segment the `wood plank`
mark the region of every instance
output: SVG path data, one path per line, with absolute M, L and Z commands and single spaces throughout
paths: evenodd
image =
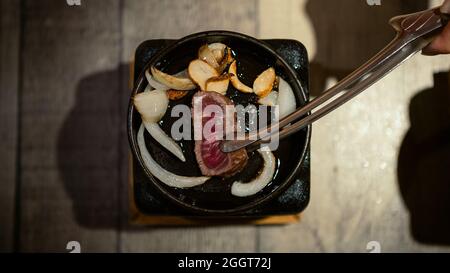
M 412 98 L 433 86 L 433 73 L 449 70 L 450 56 L 427 57 L 416 56 L 358 97 L 313 125 L 312 152 L 311 201 L 298 224 L 281 227 L 260 227 L 260 251 L 293 252 L 367 252 L 367 242 L 379 241 L 383 252 L 403 251 L 407 252 L 450 251 L 449 245 L 438 246 L 419 244 L 411 233 L 410 211 L 405 205 L 399 187 L 397 168 L 399 151 L 404 137 L 409 128 L 409 106 Z M 392 33 L 388 25 L 384 23 L 390 16 L 424 8 L 421 1 L 405 4 L 400 1 L 383 1 L 381 7 L 362 6 L 365 1 L 313 1 L 294 0 L 290 1 L 262 1 L 260 6 L 261 36 L 266 37 L 284 35 L 306 43 L 312 62 L 321 65 L 323 71 L 312 68 L 311 77 L 321 76 L 322 86 L 352 69 L 382 46 Z M 298 18 L 309 18 L 304 34 L 296 32 Z M 267 21 L 269 13 L 284 19 Z M 313 93 L 318 94 L 322 89 L 312 85 Z M 434 109 L 435 105 L 428 103 L 427 107 Z M 434 230 L 430 224 L 429 230 Z
M 271 226 L 276 225 L 282 225 L 296 223 L 300 221 L 300 215 L 280 215 L 254 219 L 244 220 L 217 219 L 213 220 L 209 219 L 197 219 L 173 216 L 154 216 L 137 213 L 132 219 L 131 224 L 135 226 L 150 227 L 160 226 L 161 227 L 176 227 L 199 226 L 208 226 L 215 227 L 224 226 L 237 225 L 241 224 L 258 226 L 263 225 L 267 225 Z
M 81 242 L 81 252 L 113 252 L 117 250 L 119 163 L 119 139 L 118 128 L 124 125 L 118 123 L 119 107 L 119 80 L 118 68 L 120 49 L 120 6 L 118 0 L 93 1 L 81 1 L 81 6 L 68 6 L 65 1 L 47 0 L 43 1 L 24 1 L 25 22 L 23 82 L 21 122 L 22 139 L 21 144 L 21 219 L 20 250 L 27 252 L 41 251 L 66 252 L 66 244 L 73 240 Z
M 160 38 L 179 38 L 192 33 L 206 30 L 221 29 L 238 31 L 255 36 L 257 32 L 256 17 L 256 1 L 248 1 L 228 0 L 212 1 L 205 0 L 197 1 L 192 0 L 172 1 L 135 1 L 124 1 L 123 29 L 124 41 L 124 48 L 121 62 L 129 63 L 137 46 L 144 40 Z M 133 229 L 124 222 L 121 234 L 121 251 L 128 252 L 170 252 L 183 251 L 190 252 L 201 251 L 250 252 L 256 250 L 256 229 L 252 226 L 169 228 Z M 128 200 L 123 200 L 123 213 L 128 212 Z M 127 158 L 128 148 L 122 150 L 122 158 Z M 126 188 L 126 174 L 123 174 L 123 188 Z M 239 6 L 239 9 L 231 8 L 229 8 Z M 122 74 L 127 78 L 127 73 Z M 123 79 L 125 83 L 128 78 Z
M 20 28 L 20 2 L 13 0 L 1 1 L 0 8 L 0 17 L 1 21 L 0 38 L 0 118 L 2 125 L 0 128 L 0 150 L 2 154 L 0 158 L 0 252 L 12 251 L 14 240 L 14 225 L 15 219 L 14 215 L 16 178 L 17 142 L 18 88 Z

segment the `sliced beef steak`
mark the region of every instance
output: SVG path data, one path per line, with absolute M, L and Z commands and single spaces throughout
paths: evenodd
M 199 117 L 198 115 L 202 114 L 201 126 L 202 134 L 201 132 L 202 140 L 195 140 L 195 153 L 198 164 L 203 175 L 208 176 L 219 176 L 228 177 L 237 173 L 243 169 L 247 163 L 248 157 L 246 150 L 244 149 L 229 153 L 225 153 L 220 150 L 220 144 L 226 134 L 234 131 L 234 128 L 226 128 L 225 124 L 227 119 L 235 119 L 234 113 L 227 115 L 226 108 L 227 105 L 234 106 L 233 102 L 225 96 L 215 92 L 199 92 L 194 95 L 192 103 L 193 107 L 194 125 Z M 212 106 L 213 111 L 212 114 L 205 114 L 208 106 Z M 216 125 L 224 126 L 216 129 Z M 221 111 L 214 111 L 214 109 L 221 109 Z

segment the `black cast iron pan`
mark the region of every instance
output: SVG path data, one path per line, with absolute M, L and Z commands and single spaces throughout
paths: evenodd
M 213 178 L 203 185 L 188 189 L 178 189 L 167 186 L 154 177 L 148 170 L 143 163 L 136 140 L 137 132 L 141 123 L 141 119 L 130 100 L 127 127 L 129 140 L 133 155 L 148 177 L 148 182 L 165 197 L 176 205 L 199 215 L 211 215 L 216 216 L 227 215 L 231 216 L 254 208 L 262 205 L 274 198 L 287 189 L 299 173 L 301 164 L 305 157 L 310 138 L 311 130 L 310 126 L 282 141 L 278 149 L 274 153 L 279 163 L 275 177 L 267 187 L 256 195 L 244 198 L 231 195 L 230 190 L 232 182 L 238 179 L 246 181 L 255 176 L 262 165 L 262 160 L 258 153 L 249 153 L 250 160 L 244 171 L 231 178 Z M 239 33 L 224 31 L 209 31 L 191 35 L 181 39 L 157 53 L 148 63 L 144 70 L 153 65 L 164 72 L 174 74 L 186 68 L 191 60 L 196 58 L 199 47 L 207 43 L 221 42 L 231 47 L 238 57 L 241 81 L 250 86 L 255 78 L 263 71 L 269 67 L 274 67 L 278 75 L 282 76 L 291 86 L 296 97 L 298 107 L 306 104 L 307 97 L 295 72 L 283 59 L 264 42 Z M 163 148 L 146 133 L 145 135 L 146 145 L 151 155 L 162 167 L 176 174 L 190 176 L 201 176 L 193 151 L 193 141 L 187 141 L 183 140 L 179 142 L 186 158 L 186 162 L 182 162 Z M 170 116 L 171 108 L 177 104 L 184 104 L 190 106 L 193 93 L 178 101 L 171 101 L 168 109 L 160 124 L 164 131 L 170 135 L 171 126 L 176 119 Z M 256 96 L 244 94 L 236 90 L 230 85 L 227 95 L 237 104 L 256 103 Z M 142 73 L 135 81 L 131 97 L 144 90 L 147 85 L 146 76 Z

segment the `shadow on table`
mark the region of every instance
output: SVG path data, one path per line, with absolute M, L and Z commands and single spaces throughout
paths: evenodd
M 434 87 L 422 91 L 412 99 L 409 107 L 411 126 L 402 143 L 398 161 L 398 174 L 400 191 L 404 201 L 410 213 L 410 227 L 413 238 L 420 243 L 450 245 L 450 239 L 450 107 L 450 81 L 448 72 L 434 74 Z
M 126 183 L 128 163 L 128 147 L 126 133 L 126 109 L 130 92 L 127 84 L 129 65 L 121 65 L 116 69 L 101 72 L 85 77 L 78 83 L 76 93 L 76 101 L 72 109 L 66 118 L 59 134 L 58 144 L 58 166 L 67 192 L 73 203 L 73 207 L 77 222 L 82 226 L 90 228 L 117 228 L 123 216 L 122 199 L 127 198 L 127 192 Z
M 398 167 L 399 189 L 411 216 L 411 233 L 418 242 L 430 244 L 450 244 L 450 93 L 448 73 L 439 73 L 434 76 L 435 87 L 423 91 L 413 98 L 410 105 L 411 128 L 403 141 L 399 156 Z M 331 77 L 340 80 L 346 76 L 370 58 L 387 44 L 394 37 L 395 33 L 388 23 L 389 19 L 397 15 L 410 13 L 423 10 L 428 8 L 428 1 L 404 1 L 400 0 L 382 1 L 382 6 L 368 6 L 366 1 L 354 0 L 339 1 L 319 0 L 308 0 L 306 7 L 306 11 L 311 21 L 315 33 L 317 48 L 316 56 L 312 60 L 310 64 L 311 86 L 311 94 L 316 97 L 324 90 L 327 79 Z
M 314 30 L 317 47 L 316 55 L 312 60 L 310 66 L 311 95 L 316 96 L 325 90 L 326 80 L 331 77 L 338 80 L 342 79 L 368 60 L 394 38 L 395 33 L 393 29 L 388 23 L 389 19 L 397 15 L 411 13 L 429 8 L 426 1 L 408 1 L 398 0 L 382 1 L 381 6 L 370 6 L 363 0 L 332 1 L 328 0 L 309 0 L 306 5 L 306 10 Z

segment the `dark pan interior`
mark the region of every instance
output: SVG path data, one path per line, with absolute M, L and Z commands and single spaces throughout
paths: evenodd
M 156 190 L 161 191 L 166 197 L 185 208 L 204 213 L 235 213 L 251 208 L 271 199 L 292 183 L 292 177 L 296 175 L 305 153 L 306 147 L 309 143 L 309 127 L 280 142 L 279 149 L 273 153 L 278 160 L 278 167 L 273 181 L 263 190 L 254 196 L 242 198 L 231 195 L 231 184 L 237 180 L 248 181 L 255 177 L 262 166 L 262 159 L 257 152 L 249 153 L 249 162 L 245 170 L 231 178 L 222 178 L 214 177 L 203 185 L 187 189 L 178 189 L 167 186 L 152 176 L 144 166 L 136 142 L 136 135 L 141 123 L 140 115 L 130 103 L 129 116 L 129 136 L 134 155 L 149 177 L 149 182 L 154 184 Z M 227 32 L 206 32 L 208 33 L 195 34 L 185 38 L 168 47 L 152 59 L 147 66 L 154 65 L 159 69 L 170 74 L 176 73 L 186 68 L 191 60 L 195 59 L 199 47 L 205 43 L 220 42 L 224 43 L 231 47 L 237 56 L 239 77 L 247 86 L 252 86 L 253 80 L 263 71 L 271 66 L 275 67 L 277 74 L 283 77 L 292 87 L 296 97 L 298 106 L 305 104 L 305 95 L 297 77 L 291 68 L 274 52 L 265 44 L 252 38 L 239 34 Z M 201 176 L 193 150 L 194 142 L 182 140 L 178 142 L 182 148 L 187 162 L 182 162 L 162 147 L 145 132 L 145 138 L 147 147 L 150 153 L 158 163 L 166 169 L 176 174 L 190 176 Z M 178 101 L 171 101 L 168 109 L 160 124 L 164 131 L 169 135 L 171 126 L 176 119 L 169 116 L 173 105 L 182 104 L 190 106 L 193 93 Z M 241 104 L 245 106 L 246 102 L 256 103 L 256 96 L 244 94 L 234 89 L 231 84 L 227 94 L 236 104 Z M 136 82 L 134 93 L 143 91 L 148 83 L 142 73 Z

